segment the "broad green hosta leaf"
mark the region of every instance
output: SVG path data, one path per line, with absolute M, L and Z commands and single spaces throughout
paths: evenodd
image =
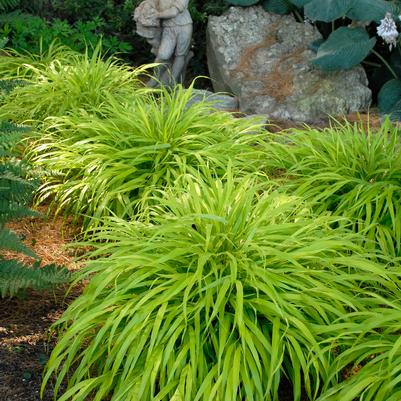
M 347 17 L 353 20 L 362 21 L 374 21 L 378 23 L 384 18 L 386 12 L 395 13 L 396 11 L 394 5 L 390 1 L 378 0 L 352 0 L 352 6 L 347 13 Z
M 227 3 L 230 4 L 237 6 L 248 6 L 255 5 L 260 0 L 226 0 Z
M 333 70 L 348 69 L 360 63 L 369 53 L 373 48 L 376 42 L 376 38 L 369 38 L 369 36 L 365 29 L 361 28 L 355 28 L 341 27 L 330 34 L 328 38 L 319 48 L 316 57 L 311 61 L 314 65 L 324 70 Z
M 290 2 L 294 5 L 299 8 L 303 7 L 312 0 L 290 0 Z
M 308 48 L 314 52 L 317 53 L 317 52 L 319 48 L 325 41 L 323 38 L 320 38 L 308 44 Z
M 399 108 L 401 100 L 401 80 L 396 79 L 392 79 L 384 84 L 381 89 L 378 95 L 378 106 L 381 113 L 386 114 L 391 114 L 395 112 L 401 112 Z
M 401 121 L 401 98 L 393 107 L 393 109 L 390 114 L 389 112 L 389 117 L 391 121 Z
M 311 0 L 304 6 L 305 15 L 313 21 L 317 21 L 330 22 L 341 17 L 345 16 L 349 10 L 351 6 L 352 0 Z
M 278 14 L 283 15 L 288 14 L 291 10 L 291 3 L 287 0 L 264 0 L 262 3 L 263 8 L 267 11 Z

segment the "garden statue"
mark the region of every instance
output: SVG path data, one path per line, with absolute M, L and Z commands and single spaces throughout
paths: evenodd
M 145 38 L 152 47 L 152 53 L 156 55 L 155 62 L 161 64 L 156 68 L 155 77 L 148 82 L 148 86 L 157 86 L 160 84 L 168 86 L 183 82 L 186 66 L 193 54 L 190 50 L 192 34 L 192 19 L 188 9 L 188 4 L 189 0 L 143 0 L 134 11 L 134 19 L 136 23 L 136 30 L 139 35 Z

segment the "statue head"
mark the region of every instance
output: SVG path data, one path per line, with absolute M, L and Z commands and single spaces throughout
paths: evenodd
M 150 27 L 154 26 L 155 27 L 160 25 L 160 21 L 157 17 L 158 7 L 158 1 L 154 0 L 146 0 L 139 4 L 134 11 L 133 17 L 134 21 L 142 25 Z
M 139 35 L 143 37 L 151 44 L 153 48 L 157 47 L 160 43 L 161 31 L 161 27 L 160 20 L 156 17 L 158 10 L 158 0 L 145 0 L 140 3 L 134 12 L 133 18 L 136 23 L 136 31 Z
M 157 6 L 158 10 L 163 11 L 164 11 L 174 6 L 176 2 L 176 0 L 159 0 Z
M 147 41 L 152 47 L 152 53 L 156 54 L 161 40 L 161 25 L 160 20 L 156 17 L 158 10 L 159 0 L 145 0 L 140 3 L 134 12 L 133 18 L 136 23 L 136 31 L 140 36 L 144 37 Z

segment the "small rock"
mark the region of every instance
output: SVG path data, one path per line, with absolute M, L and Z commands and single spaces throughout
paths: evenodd
M 213 106 L 216 110 L 231 112 L 238 111 L 239 103 L 237 98 L 226 94 L 220 93 L 214 93 L 206 90 L 192 89 L 192 97 L 188 103 L 188 107 L 189 106 L 197 102 L 205 100 L 211 102 Z

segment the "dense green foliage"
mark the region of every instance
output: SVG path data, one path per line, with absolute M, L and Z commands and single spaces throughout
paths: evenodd
M 380 307 L 367 313 L 355 313 L 350 315 L 350 322 L 339 321 L 337 325 L 332 327 L 331 333 L 336 342 L 344 343 L 344 350 L 333 362 L 329 370 L 329 378 L 343 374 L 352 367 L 356 373 L 349 374 L 347 379 L 333 386 L 326 385 L 326 391 L 319 401 L 352 401 L 356 400 L 371 401 L 397 401 L 401 395 L 400 378 L 400 358 L 401 354 L 399 333 L 401 328 L 400 323 L 401 319 L 399 299 L 390 301 L 387 296 L 386 299 L 382 299 Z M 354 334 L 347 338 L 349 332 Z
M 364 66 L 368 74 L 375 98 L 381 87 L 389 80 L 395 80 L 394 86 L 399 86 L 401 57 L 398 51 L 390 50 L 383 39 L 377 40 L 377 27 L 387 12 L 391 12 L 395 21 L 399 25 L 398 15 L 401 11 L 401 4 L 398 0 L 228 0 L 191 0 L 189 6 L 194 22 L 193 44 L 195 57 L 190 63 L 188 76 L 207 75 L 205 40 L 207 19 L 209 15 L 221 14 L 231 4 L 242 6 L 261 4 L 267 11 L 282 14 L 293 13 L 300 22 L 305 18 L 315 24 L 323 35 L 325 41 L 309 45 L 318 52 L 312 62 L 321 69 L 330 70 L 349 68 L 365 60 Z M 0 44 L 8 40 L 8 45 L 18 51 L 39 52 L 45 50 L 55 39 L 76 51 L 93 50 L 101 36 L 103 43 L 103 50 L 109 53 L 119 53 L 121 57 L 136 65 L 152 62 L 153 56 L 146 41 L 135 34 L 132 12 L 141 0 L 113 0 L 92 2 L 73 0 L 62 1 L 56 0 L 30 2 L 26 0 L 7 0 L 4 5 L 10 6 L 6 10 L 17 10 L 0 16 Z M 394 106 L 388 111 L 388 101 L 378 103 L 382 112 L 391 114 L 397 120 L 401 95 L 396 91 L 388 91 L 378 99 L 389 99 Z M 199 81 L 199 85 L 211 86 L 207 81 Z
M 150 52 L 149 46 L 144 39 L 136 35 L 132 14 L 135 7 L 139 4 L 140 0 L 113 0 L 103 1 L 59 0 L 37 1 L 33 2 L 25 0 L 16 1 L 12 0 L 6 0 L 14 11 L 7 14 L 0 15 L 0 43 L 7 43 L 7 46 L 19 52 L 26 51 L 37 53 L 43 51 L 55 40 L 77 51 L 84 51 L 87 47 L 90 53 L 101 37 L 103 42 L 103 51 L 110 53 L 118 52 L 120 57 L 128 60 L 135 65 L 152 62 L 154 56 Z M 219 14 L 229 6 L 222 0 L 211 0 L 207 1 L 191 0 L 189 5 L 194 24 L 193 40 L 195 51 L 195 56 L 189 65 L 189 76 L 203 75 L 207 76 L 205 40 L 207 17 L 211 14 Z
M 68 1 L 39 1 L 35 2 L 7 0 L 8 8 L 0 7 L 0 11 L 10 11 L 0 15 L 0 36 L 8 41 L 8 46 L 18 51 L 27 51 L 36 52 L 40 50 L 40 42 L 47 48 L 55 39 L 77 51 L 84 51 L 86 47 L 94 48 L 101 36 L 103 40 L 103 49 L 111 53 L 118 52 L 128 53 L 133 49 L 131 43 L 123 39 L 123 32 L 119 35 L 114 34 L 122 29 L 122 25 L 128 25 L 130 17 L 131 2 L 124 2 L 127 4 L 116 6 L 113 1 L 93 3 Z M 121 21 L 124 16 L 124 22 Z
M 329 367 L 335 356 L 334 350 L 320 343 L 331 340 L 326 334 L 339 318 L 349 324 L 348 311 L 362 312 L 376 306 L 382 296 L 399 296 L 397 276 L 386 271 L 385 266 L 368 260 L 355 235 L 345 229 L 330 229 L 337 219 L 313 216 L 302 201 L 268 191 L 261 193 L 253 178 L 235 179 L 229 166 L 226 176 L 222 179 L 190 172 L 172 189 L 158 198 L 153 225 L 113 220 L 95 235 L 94 259 L 80 278 L 94 275 L 83 295 L 73 303 L 58 323 L 62 336 L 49 361 L 45 384 L 53 372 L 58 372 L 57 391 L 63 379 L 68 377 L 68 388 L 58 401 L 84 401 L 89 393 L 101 400 L 208 400 L 235 401 L 244 399 L 257 401 L 278 400 L 281 386 L 287 376 L 293 385 L 294 400 L 300 400 L 303 387 L 311 400 L 317 398 L 320 386 L 337 383 L 338 376 L 328 380 Z M 375 296 L 369 294 L 368 287 L 382 285 Z
M 19 5 L 19 0 L 0 0 L 0 11 L 4 11 L 17 6 Z
M 6 227 L 6 223 L 18 218 L 37 215 L 31 210 L 27 206 L 31 199 L 37 183 L 27 177 L 27 168 L 24 162 L 17 159 L 13 149 L 16 143 L 20 140 L 23 133 L 26 129 L 7 123 L 1 122 L 0 127 L 0 248 L 22 253 L 31 257 L 37 258 L 33 251 L 25 245 L 15 233 Z M 54 265 L 46 266 L 41 268 L 37 265 L 30 267 L 26 266 L 15 260 L 6 259 L 0 255 L 0 297 L 12 296 L 16 295 L 22 290 L 28 288 L 40 289 L 47 288 L 68 281 L 69 275 L 67 270 Z
M 8 82 L 15 82 L 16 79 L 29 84 L 31 81 L 40 80 L 42 73 L 54 63 L 59 64 L 63 64 L 66 68 L 73 59 L 78 57 L 79 53 L 76 52 L 54 40 L 47 48 L 40 46 L 40 50 L 36 53 L 25 51 L 19 52 L 13 49 L 3 50 L 0 56 L 0 69 L 2 80 L 2 85 Z
M 28 80 L 29 84 L 16 88 L 5 100 L 5 104 L 0 107 L 0 114 L 3 118 L 17 121 L 37 120 L 42 121 L 49 116 L 61 116 L 73 111 L 99 109 L 110 98 L 122 101 L 132 96 L 142 85 L 139 75 L 147 72 L 142 68 L 135 69 L 127 65 L 123 65 L 117 59 L 111 58 L 103 59 L 101 55 L 101 42 L 96 48 L 92 55 L 76 53 L 58 44 L 54 43 L 51 48 L 38 56 L 13 52 L 0 57 L 0 71 L 10 78 L 20 77 Z
M 401 255 L 401 145 L 398 130 L 387 121 L 378 132 L 366 131 L 362 125 L 353 125 L 348 124 L 324 130 L 292 130 L 286 135 L 272 135 L 265 148 L 266 154 L 266 164 L 271 172 L 278 171 L 285 179 L 282 188 L 310 201 L 317 213 L 331 212 L 336 215 L 344 216 L 352 220 L 356 231 L 364 233 L 366 240 L 366 247 L 378 245 L 386 254 Z
M 49 119 L 47 131 L 40 133 L 40 138 L 32 148 L 33 161 L 46 171 L 51 172 L 39 190 L 39 199 L 51 198 L 58 209 L 76 216 L 86 215 L 85 222 L 91 225 L 96 224 L 102 217 L 115 214 L 120 217 L 134 216 L 140 210 L 146 208 L 155 192 L 174 184 L 175 180 L 189 168 L 205 165 L 223 175 L 227 164 L 231 160 L 237 168 L 246 171 L 256 171 L 258 151 L 251 147 L 252 137 L 245 134 L 260 130 L 259 126 L 224 113 L 213 111 L 210 104 L 201 102 L 189 105 L 192 96 L 192 89 L 184 90 L 178 87 L 173 92 L 163 90 L 134 97 L 122 104 L 110 98 L 99 114 L 81 114 Z
M 0 60 L 10 95 L 2 91 L 0 113 L 18 124 L 28 119 L 36 133 L 27 144 L 32 163 L 44 172 L 38 200 L 50 199 L 57 210 L 83 219 L 87 235 L 81 241 L 91 249 L 88 266 L 76 278 L 89 284 L 54 327 L 61 335 L 47 366 L 44 387 L 56 374 L 57 401 L 126 401 L 130 400 L 175 401 L 281 401 L 290 387 L 294 401 L 397 401 L 400 396 L 400 313 L 401 309 L 400 140 L 398 129 L 387 121 L 377 132 L 359 126 L 343 125 L 324 130 L 305 129 L 269 134 L 257 122 L 214 110 L 207 102 L 193 102 L 193 88 L 147 90 L 141 83 L 141 76 L 148 68 L 133 69 L 113 59 L 102 59 L 99 53 L 80 55 L 57 44 L 37 55 L 11 52 Z M 11 265 L 3 268 L 3 277 L 10 273 L 24 285 L 33 285 L 27 272 Z M 51 281 L 62 279 L 58 271 L 33 268 L 29 274 L 43 274 Z M 2 294 L 15 289 L 0 282 Z
M 8 40 L 6 45 L 19 51 L 31 51 L 36 52 L 40 50 L 40 42 L 47 48 L 56 38 L 61 43 L 70 47 L 77 51 L 85 51 L 86 47 L 93 48 L 102 36 L 104 50 L 110 53 L 123 52 L 129 52 L 132 48 L 131 44 L 125 41 L 120 41 L 114 36 L 101 34 L 104 28 L 104 22 L 99 18 L 95 18 L 90 21 L 78 21 L 72 24 L 60 19 L 56 19 L 49 21 L 40 17 L 24 13 L 15 13 L 1 16 L 0 21 L 2 27 L 0 31 L 0 35 Z

